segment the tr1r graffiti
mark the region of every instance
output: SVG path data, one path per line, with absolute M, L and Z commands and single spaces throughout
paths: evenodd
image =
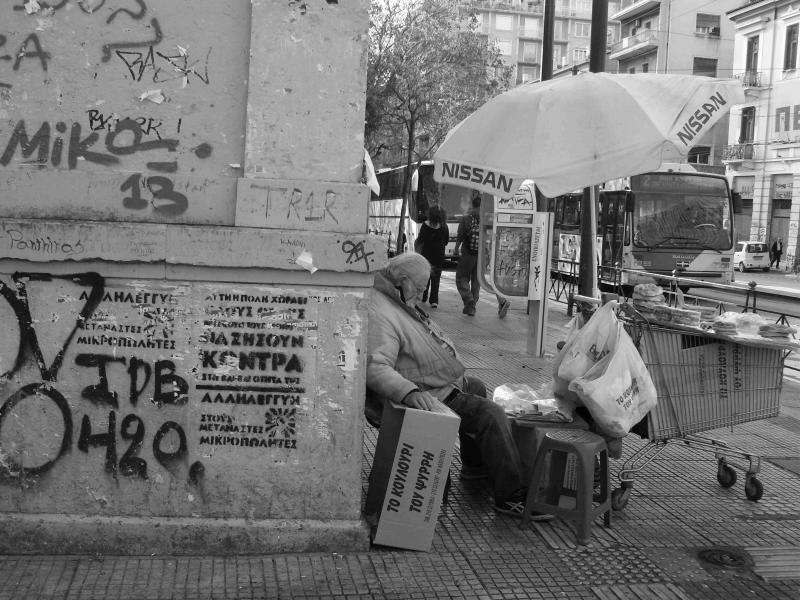
M 7 370 L 0 374 L 0 384 L 8 384 L 31 357 L 35 360 L 41 381 L 26 384 L 10 395 L 0 407 L 0 433 L 6 421 L 23 402 L 52 403 L 60 416 L 63 427 L 60 440 L 52 453 L 46 451 L 33 456 L 27 453 L 25 465 L 4 449 L 0 438 L 0 483 L 21 482 L 49 471 L 73 446 L 73 413 L 76 409 L 56 387 L 66 352 L 81 326 L 92 316 L 103 298 L 105 286 L 103 278 L 95 273 L 59 276 L 33 273 L 16 273 L 12 277 L 16 290 L 0 281 L 0 296 L 7 303 L 18 322 L 19 336 L 16 346 L 16 355 Z M 121 391 L 131 408 L 136 410 L 140 398 L 153 379 L 153 392 L 149 406 L 184 405 L 188 399 L 188 383 L 176 373 L 175 363 L 170 360 L 155 360 L 153 364 L 134 356 L 79 353 L 74 359 L 77 366 L 96 371 L 96 380 L 82 389 L 80 397 L 94 405 L 108 407 L 106 426 L 98 433 L 88 414 L 81 415 L 77 448 L 86 454 L 96 447 L 105 447 L 105 470 L 115 478 L 119 475 L 144 479 L 148 477 L 146 461 L 138 455 L 146 437 L 145 422 L 134 411 L 122 416 L 118 429 L 117 411 L 121 409 Z M 49 365 L 41 345 L 39 331 L 30 309 L 28 282 L 52 282 L 60 279 L 70 281 L 89 290 L 74 323 Z M 188 453 L 185 433 L 179 424 L 170 420 L 160 426 L 152 437 L 152 455 L 165 469 L 174 473 L 176 463 L 184 460 Z M 124 391 L 111 388 L 108 375 L 110 369 L 119 369 L 126 374 Z M 204 472 L 201 463 L 195 463 L 189 468 L 190 479 Z M 127 449 L 118 460 L 117 438 L 129 443 Z M 14 429 L 18 436 L 20 429 L 26 435 L 25 422 L 15 422 Z

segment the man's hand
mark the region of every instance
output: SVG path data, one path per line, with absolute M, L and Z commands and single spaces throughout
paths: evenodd
M 440 404 L 437 398 L 429 392 L 421 391 L 414 391 L 404 397 L 402 403 L 406 406 L 422 410 L 430 411 Z

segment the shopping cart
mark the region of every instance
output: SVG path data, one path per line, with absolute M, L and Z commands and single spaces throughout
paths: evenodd
M 664 450 L 669 442 L 676 440 L 696 449 L 714 453 L 718 462 L 717 479 L 722 487 L 732 487 L 737 480 L 736 468 L 745 472 L 745 496 L 755 502 L 763 496 L 763 485 L 756 476 L 760 470 L 761 457 L 750 452 L 730 446 L 722 441 L 695 435 L 700 432 L 778 416 L 779 411 L 784 359 L 790 352 L 785 344 L 755 338 L 738 340 L 677 325 L 669 327 L 653 324 L 630 310 L 620 315 L 627 331 L 637 345 L 657 390 L 658 404 L 648 415 L 648 443 L 625 461 L 618 476 L 622 486 L 612 491 L 612 506 L 616 511 L 624 508 L 631 495 L 635 476 Z

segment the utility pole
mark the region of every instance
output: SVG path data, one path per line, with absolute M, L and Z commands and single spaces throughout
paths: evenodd
M 544 8 L 543 29 L 542 63 L 541 70 L 541 81 L 552 80 L 553 68 L 553 56 L 555 5 L 555 0 L 545 0 Z
M 579 294 L 586 296 L 593 296 L 597 284 L 597 270 L 595 244 L 597 229 L 596 211 L 594 207 L 596 200 L 596 188 L 585 188 L 581 206 L 581 254 L 579 268 Z M 605 60 L 607 45 L 608 11 L 608 0 L 593 0 L 592 9 L 592 20 L 590 44 L 590 72 L 603 72 L 605 68 Z

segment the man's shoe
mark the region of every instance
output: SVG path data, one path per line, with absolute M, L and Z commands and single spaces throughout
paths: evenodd
M 462 465 L 460 473 L 460 479 L 468 481 L 486 479 L 489 477 L 489 468 L 483 465 L 479 466 L 474 466 Z
M 473 316 L 476 314 L 476 310 L 475 307 L 469 307 L 465 309 L 465 314 L 467 314 L 469 316 Z
M 498 308 L 498 317 L 501 319 L 505 318 L 510 307 L 510 301 L 505 299 L 501 301 L 501 302 Z
M 495 511 L 504 514 L 517 518 L 521 518 L 523 514 L 527 492 L 524 488 L 516 491 L 506 500 L 499 503 L 495 503 L 494 507 Z M 545 514 L 536 512 L 532 512 L 530 516 L 530 520 L 535 521 L 548 521 L 553 519 L 554 515 Z
M 433 302 L 431 303 L 430 304 L 431 308 L 436 308 L 438 307 L 438 303 Z
M 499 504 L 495 504 L 494 508 L 496 512 L 516 518 L 522 518 L 525 504 L 524 502 L 518 502 L 506 501 Z M 540 522 L 553 520 L 554 516 L 553 515 L 535 512 L 531 512 L 530 519 L 532 521 L 538 521 Z

